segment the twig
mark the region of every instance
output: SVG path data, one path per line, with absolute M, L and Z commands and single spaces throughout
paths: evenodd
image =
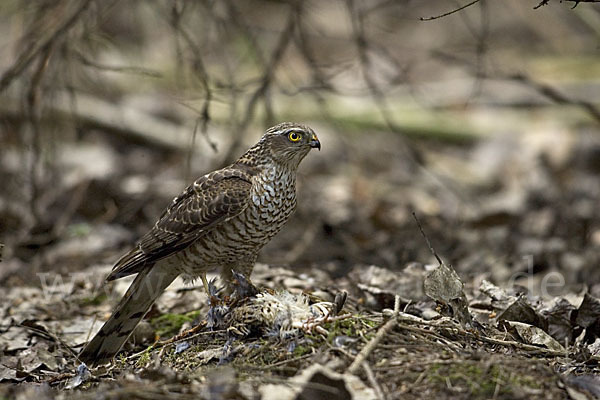
M 67 372 L 65 373 L 61 373 L 56 375 L 45 381 L 45 383 L 50 384 L 48 385 L 53 385 L 57 383 L 74 377 L 76 374 L 71 372 Z
M 175 32 L 183 38 L 190 49 L 194 60 L 192 64 L 192 68 L 200 82 L 204 91 L 204 100 L 203 105 L 195 124 L 192 135 L 192 140 L 187 154 L 185 179 L 187 180 L 191 172 L 191 161 L 193 157 L 197 133 L 200 131 L 206 139 L 211 148 L 216 152 L 217 148 L 215 143 L 211 141 L 208 135 L 208 125 L 210 121 L 210 107 L 213 96 L 210 84 L 210 77 L 202 57 L 203 51 L 201 47 L 197 45 L 192 36 L 184 27 L 181 22 L 181 19 L 183 11 L 179 11 L 176 5 L 173 5 L 170 21 L 170 25 Z M 181 56 L 178 45 L 178 56 Z
M 539 8 L 543 6 L 548 4 L 549 2 L 549 0 L 542 0 L 537 6 L 533 7 L 534 10 Z
M 439 329 L 450 329 L 456 334 L 467 336 L 475 340 L 481 341 L 506 347 L 515 347 L 530 352 L 540 353 L 549 356 L 565 356 L 564 352 L 519 342 L 510 340 L 506 340 L 496 339 L 473 333 L 463 329 L 457 325 L 440 324 L 433 321 L 427 321 L 412 315 L 408 315 L 398 314 L 395 320 L 399 322 L 399 321 L 428 326 Z M 417 330 L 418 332 L 430 335 L 438 335 L 438 333 L 434 331 L 413 326 L 401 324 L 398 324 L 404 329 Z M 600 356 L 592 356 L 593 359 L 600 360 Z
M 206 320 L 202 320 L 192 328 L 185 331 L 161 343 L 165 345 L 177 342 L 182 340 L 187 339 L 194 337 L 193 335 L 194 335 L 203 329 L 207 326 L 207 322 Z
M 419 219 L 417 217 L 415 212 L 413 210 L 412 214 L 422 235 L 424 238 L 432 254 L 434 255 L 438 262 L 440 266 L 444 264 L 443 263 L 441 259 L 438 255 L 434 248 L 432 246 L 420 223 Z
M 382 326 L 374 337 L 362 348 L 360 352 L 352 363 L 347 370 L 347 373 L 355 374 L 365 361 L 371 352 L 375 349 L 378 344 L 388 332 L 392 330 L 397 323 L 396 317 L 398 316 L 400 307 L 400 297 L 396 294 L 395 299 L 394 313 L 391 318 Z
M 126 66 L 113 66 L 102 64 L 96 61 L 87 58 L 84 54 L 76 50 L 72 52 L 75 59 L 79 61 L 82 65 L 94 68 L 99 70 L 112 72 L 119 73 L 127 73 L 132 74 L 143 75 L 154 78 L 162 78 L 162 74 L 157 71 L 142 67 Z
M 361 74 L 375 105 L 388 129 L 392 132 L 404 135 L 404 131 L 394 120 L 393 115 L 384 91 L 380 88 L 370 72 L 370 61 L 368 50 L 379 48 L 370 41 L 365 33 L 364 20 L 365 16 L 357 7 L 355 0 L 346 0 L 346 4 L 351 22 L 355 44 L 358 54 L 358 58 Z M 462 194 L 455 189 L 449 186 L 448 182 L 443 181 L 426 167 L 421 160 L 421 156 L 418 150 L 406 140 L 401 141 L 402 146 L 401 150 L 404 154 L 402 156 L 413 164 L 436 184 L 452 193 L 458 198 L 462 200 Z M 399 69 L 401 69 L 399 63 L 384 50 L 377 53 L 387 59 Z
M 309 45 L 309 38 L 303 26 L 303 21 L 302 14 L 298 13 L 296 16 L 297 20 L 296 24 L 298 29 L 298 34 L 295 42 L 300 53 L 309 67 L 311 72 L 311 79 L 314 83 L 315 88 L 333 91 L 335 90 L 329 83 L 327 77 L 325 77 L 321 68 L 318 62 L 318 58 L 311 49 Z
M 70 16 L 66 18 L 62 21 L 49 33 L 29 46 L 29 48 L 20 54 L 17 59 L 2 75 L 0 79 L 0 92 L 4 91 L 16 77 L 18 77 L 31 63 L 38 54 L 49 46 L 54 41 L 59 37 L 67 32 L 78 20 L 80 16 L 87 8 L 92 0 L 83 0 Z
M 366 361 L 362 363 L 362 367 L 365 372 L 366 375 L 369 382 L 375 391 L 378 399 L 383 400 L 386 398 L 373 372 L 368 363 Z
M 529 76 L 522 74 L 515 74 L 513 75 L 509 75 L 507 78 L 524 84 L 534 89 L 539 93 L 559 104 L 579 106 L 586 110 L 593 118 L 600 122 L 600 109 L 594 104 L 588 101 L 570 98 L 552 86 L 533 80 Z
M 283 60 L 283 56 L 291 41 L 296 24 L 296 16 L 301 10 L 301 1 L 295 3 L 289 13 L 286 25 L 280 34 L 276 45 L 267 64 L 265 66 L 265 70 L 260 80 L 259 86 L 251 95 L 246 107 L 242 120 L 233 126 L 236 132 L 235 138 L 223 158 L 223 163 L 228 164 L 238 151 L 243 139 L 243 134 L 253 118 L 255 110 L 259 99 L 265 98 L 272 84 L 275 72 Z M 268 105 L 266 99 L 264 104 Z
M 507 347 L 516 347 L 522 350 L 529 351 L 527 352 L 541 353 L 547 356 L 564 356 L 564 351 L 553 350 L 539 346 L 531 345 L 514 341 L 508 340 L 503 340 L 490 338 L 485 336 L 475 335 L 472 333 L 461 329 L 457 329 L 459 333 L 472 338 L 478 340 Z M 600 357 L 596 356 L 592 356 L 589 358 L 600 359 Z
M 397 322 L 397 325 L 401 330 L 433 336 L 438 342 L 434 341 L 426 340 L 425 336 L 422 340 L 437 344 L 442 344 L 445 349 L 452 348 L 455 352 L 459 352 L 463 349 L 460 346 L 444 337 L 437 332 L 427 329 L 421 327 L 408 325 Z M 454 329 L 454 328 L 448 328 L 450 329 Z M 449 329 L 447 328 L 443 328 L 444 329 Z
M 445 17 L 465 9 L 481 1 L 482 0 L 475 0 L 465 5 L 440 15 L 428 17 L 421 17 L 420 20 L 423 21 L 429 21 Z
M 196 119 L 194 127 L 194 133 L 192 139 L 192 146 L 195 141 L 195 137 L 199 129 L 203 135 L 207 143 L 210 147 L 213 152 L 216 153 L 218 152 L 218 147 L 216 142 L 212 139 L 208 133 L 208 124 L 210 120 L 210 117 L 208 113 L 208 106 L 210 99 L 206 98 L 203 105 L 202 109 L 200 110 L 194 107 L 187 103 L 181 102 L 179 104 L 191 110 L 195 113 L 199 115 Z
M 600 0 L 561 0 L 561 2 L 570 2 L 574 3 L 574 4 L 572 8 L 573 9 L 579 5 L 579 3 L 599 3 L 600 1 Z M 548 4 L 550 0 L 541 0 L 539 4 L 534 7 L 533 8 L 533 9 L 537 9 Z
M 553 101 L 558 104 L 567 105 L 571 105 L 583 108 L 589 114 L 596 120 L 600 122 L 600 110 L 593 102 L 579 99 L 574 99 L 566 95 L 554 87 L 537 81 L 522 73 L 497 73 L 493 75 L 479 75 L 478 69 L 467 60 L 457 57 L 453 54 L 437 51 L 433 53 L 438 57 L 447 62 L 451 62 L 464 67 L 470 72 L 478 78 L 482 78 L 490 80 L 508 80 L 517 82 L 531 88 L 543 96 Z
M 25 114 L 31 128 L 30 149 L 30 154 L 31 158 L 29 168 L 29 176 L 31 188 L 30 206 L 30 210 L 37 224 L 42 221 L 41 213 L 38 207 L 38 202 L 40 194 L 39 180 L 42 169 L 42 132 L 40 128 L 41 109 L 40 100 L 41 95 L 40 86 L 52 55 L 54 46 L 52 41 L 47 46 L 43 48 L 41 56 L 38 60 L 37 66 L 34 71 L 26 94 L 25 110 Z
M 291 362 L 300 361 L 314 356 L 315 355 L 311 353 L 303 355 L 285 360 L 284 360 L 258 367 L 258 369 L 263 370 L 269 370 L 272 368 L 281 366 Z

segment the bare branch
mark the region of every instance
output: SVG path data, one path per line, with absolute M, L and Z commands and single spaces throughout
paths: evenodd
M 210 77 L 208 73 L 202 56 L 203 52 L 199 45 L 194 41 L 193 37 L 182 24 L 182 17 L 185 10 L 179 10 L 174 2 L 170 16 L 169 23 L 176 35 L 182 37 L 190 50 L 193 58 L 192 69 L 199 80 L 204 91 L 204 99 L 203 106 L 196 121 L 192 135 L 191 145 L 187 154 L 185 179 L 188 179 L 191 172 L 191 163 L 197 134 L 199 130 L 205 138 L 212 149 L 216 152 L 216 144 L 209 139 L 208 132 L 208 125 L 210 121 L 210 107 L 213 96 L 210 84 Z M 181 57 L 178 44 L 178 56 Z
M 160 72 L 150 69 L 142 67 L 126 66 L 113 66 L 102 64 L 96 61 L 90 59 L 79 51 L 75 50 L 72 53 L 75 59 L 79 61 L 83 65 L 94 68 L 100 70 L 119 73 L 126 73 L 144 75 L 155 78 L 162 78 L 162 74 Z
M 42 95 L 40 88 L 42 82 L 54 49 L 53 42 L 50 42 L 48 46 L 44 47 L 41 56 L 38 60 L 37 65 L 33 74 L 26 94 L 25 111 L 31 130 L 30 142 L 31 154 L 29 169 L 29 174 L 31 193 L 30 200 L 30 211 L 38 224 L 42 219 L 40 211 L 38 207 L 38 201 L 40 194 L 39 182 L 41 177 L 39 175 L 42 163 L 42 146 L 40 122 L 41 111 L 40 98 Z
M 574 3 L 574 4 L 572 8 L 573 9 L 579 5 L 581 3 L 600 3 L 600 0 L 561 0 L 561 2 L 569 2 Z M 533 9 L 537 9 L 541 7 L 549 4 L 550 0 L 541 0 L 539 4 L 534 7 L 533 8 Z
M 286 25 L 280 35 L 275 48 L 272 53 L 268 63 L 265 65 L 265 69 L 260 81 L 259 87 L 253 92 L 246 106 L 246 110 L 242 119 L 235 127 L 237 134 L 234 141 L 223 158 L 225 164 L 229 162 L 238 151 L 242 140 L 242 134 L 252 119 L 258 102 L 261 98 L 265 100 L 265 104 L 268 108 L 268 103 L 266 96 L 274 78 L 274 74 L 281 62 L 285 52 L 291 42 L 296 24 L 296 14 L 301 12 L 301 1 L 293 5 L 287 20 Z
M 361 350 L 350 366 L 348 368 L 346 372 L 354 375 L 363 364 L 379 343 L 397 324 L 397 318 L 399 314 L 400 302 L 400 296 L 396 295 L 395 300 L 394 310 L 391 318 L 380 328 L 376 334 Z
M 78 20 L 80 16 L 87 8 L 92 0 L 83 0 L 70 16 L 61 21 L 54 29 L 31 45 L 28 49 L 23 52 L 18 56 L 16 61 L 3 73 L 0 79 L 0 92 L 4 91 L 16 77 L 17 77 L 29 66 L 36 56 L 58 38 L 67 32 Z
M 585 100 L 575 99 L 569 97 L 550 85 L 539 82 L 534 80 L 528 76 L 523 74 L 507 75 L 507 79 L 513 80 L 524 84 L 534 89 L 539 93 L 558 104 L 571 105 L 581 107 L 597 121 L 600 122 L 600 109 L 593 103 Z
M 511 80 L 520 83 L 533 89 L 540 94 L 558 104 L 565 105 L 571 105 L 582 108 L 596 121 L 600 122 L 600 108 L 592 102 L 580 99 L 574 99 L 563 93 L 553 86 L 537 81 L 529 76 L 522 73 L 511 74 L 501 73 L 496 73 L 492 75 L 481 74 L 475 66 L 467 60 L 456 57 L 455 55 L 443 52 L 436 52 L 435 56 L 464 67 L 472 73 L 475 77 L 483 79 Z
M 436 16 L 426 17 L 421 17 L 420 20 L 423 21 L 429 21 L 445 17 L 465 9 L 481 1 L 482 0 L 475 0 L 465 5 L 442 14 Z

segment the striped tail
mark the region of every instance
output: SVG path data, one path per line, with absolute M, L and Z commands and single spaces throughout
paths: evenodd
M 145 315 L 155 301 L 179 274 L 172 269 L 160 268 L 160 263 L 140 271 L 110 317 L 95 336 L 85 347 L 79 355 L 80 360 L 89 366 L 93 366 L 110 361 L 120 350 L 140 321 Z

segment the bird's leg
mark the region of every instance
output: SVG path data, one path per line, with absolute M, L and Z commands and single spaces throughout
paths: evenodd
M 253 260 L 241 263 L 231 264 L 224 265 L 221 270 L 221 278 L 225 285 L 223 293 L 230 296 L 237 291 L 237 296 L 246 297 L 254 294 L 257 292 L 250 280 L 250 276 L 254 266 L 254 258 Z M 233 271 L 242 275 L 242 281 L 235 277 L 234 276 Z
M 201 279 L 205 290 L 208 297 L 210 298 L 211 296 L 211 294 L 209 290 L 209 285 L 206 277 L 206 273 L 201 273 L 200 276 Z

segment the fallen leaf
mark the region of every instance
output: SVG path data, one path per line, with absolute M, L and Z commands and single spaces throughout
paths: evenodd
M 540 346 L 543 346 L 551 350 L 560 351 L 565 351 L 564 347 L 548 334 L 541 329 L 535 326 L 520 322 L 512 321 L 504 321 L 504 325 L 514 329 L 524 343 Z
M 473 320 L 468 310 L 466 296 L 463 290 L 464 285 L 453 268 L 445 265 L 441 264 L 426 276 L 424 283 L 425 294 L 436 301 L 446 305 L 451 306 L 453 314 L 463 325 L 470 325 Z

